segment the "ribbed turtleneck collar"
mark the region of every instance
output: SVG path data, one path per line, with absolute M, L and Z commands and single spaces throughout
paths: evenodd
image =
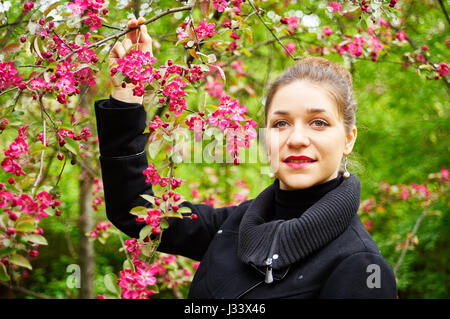
M 274 200 L 276 188 L 273 182 L 255 198 L 247 209 L 239 225 L 238 254 L 241 261 L 245 263 L 251 263 L 259 267 L 265 267 L 267 259 L 276 256 L 273 260 L 272 266 L 274 270 L 281 269 L 305 258 L 330 242 L 347 229 L 352 219 L 357 213 L 360 203 L 361 185 L 359 179 L 354 175 L 350 173 L 349 178 L 344 178 L 341 183 L 318 200 L 299 217 L 284 221 L 278 220 L 273 220 L 273 213 L 275 205 Z
M 327 193 L 338 186 L 342 182 L 343 178 L 342 174 L 338 174 L 337 177 L 324 183 L 318 184 L 305 189 L 291 190 L 282 190 L 280 187 L 280 182 L 278 178 L 274 181 L 275 190 L 275 194 L 274 198 L 275 202 L 275 208 L 273 220 L 287 220 L 300 217 L 304 212 Z

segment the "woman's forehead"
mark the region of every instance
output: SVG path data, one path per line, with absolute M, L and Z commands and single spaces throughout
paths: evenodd
M 276 92 L 272 100 L 269 112 L 268 117 L 279 115 L 288 115 L 292 116 L 301 115 L 320 114 L 337 117 L 337 107 L 329 94 L 325 89 L 307 82 L 296 81 L 296 82 L 290 84 L 282 87 Z

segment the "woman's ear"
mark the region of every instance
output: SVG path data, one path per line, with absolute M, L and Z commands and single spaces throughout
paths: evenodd
M 344 152 L 345 155 L 349 155 L 352 151 L 353 148 L 356 141 L 357 135 L 357 130 L 356 126 L 353 126 L 352 130 L 347 134 L 346 139 L 345 145 Z

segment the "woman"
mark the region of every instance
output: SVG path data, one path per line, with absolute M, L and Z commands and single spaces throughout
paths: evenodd
M 360 183 L 357 177 L 347 171 L 345 161 L 356 140 L 355 111 L 350 74 L 337 64 L 321 58 L 308 58 L 286 71 L 272 86 L 268 95 L 265 108 L 267 131 L 266 139 L 268 154 L 276 180 L 253 199 L 236 206 L 215 209 L 208 205 L 184 202 L 179 206 L 187 206 L 198 216 L 198 220 L 169 218 L 169 228 L 164 231 L 159 250 L 166 253 L 177 254 L 201 261 L 192 283 L 188 298 L 396 298 L 397 293 L 394 273 L 356 214 L 360 203 Z M 149 134 L 142 134 L 146 126 L 146 113 L 142 105 L 142 98 L 133 96 L 130 88 L 123 88 L 116 83 L 110 98 L 95 103 L 107 216 L 116 227 L 130 236 L 137 237 L 142 226 L 129 212 L 132 207 L 149 205 L 139 194 L 153 195 L 151 184 L 146 182 L 142 172 L 148 165 L 145 145 Z M 123 56 L 128 48 L 138 40 L 137 32 L 128 33 L 124 42 L 116 44 L 111 53 L 110 63 Z M 151 52 L 151 40 L 144 25 L 139 28 L 140 49 Z M 138 22 L 132 19 L 127 27 L 136 27 Z M 343 160 L 345 172 L 340 169 Z

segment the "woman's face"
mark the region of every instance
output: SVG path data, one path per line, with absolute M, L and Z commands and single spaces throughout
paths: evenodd
M 342 157 L 350 153 L 356 140 L 357 130 L 355 126 L 347 136 L 343 121 L 339 116 L 337 106 L 325 90 L 307 81 L 296 81 L 278 89 L 273 98 L 267 114 L 267 132 L 266 139 L 271 168 L 275 175 L 280 181 L 280 188 L 284 190 L 304 189 L 314 185 L 323 183 L 337 177 Z M 296 159 L 289 159 L 290 156 L 306 156 L 315 161 L 308 163 L 295 163 Z

